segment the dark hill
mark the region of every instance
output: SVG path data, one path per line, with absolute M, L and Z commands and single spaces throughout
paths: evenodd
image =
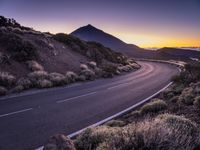
M 124 53 L 125 54 L 131 57 L 138 58 L 160 59 L 168 60 L 171 59 L 178 60 L 182 60 L 187 61 L 191 59 L 189 58 L 199 58 L 200 52 L 190 50 L 186 50 L 175 48 L 167 48 L 167 47 L 160 49 L 156 51 L 147 50 L 139 47 L 133 44 L 128 44 L 117 38 L 89 24 L 90 25 L 84 26 L 78 29 L 71 33 L 71 35 L 73 35 L 83 40 L 88 41 L 93 41 L 98 42 L 104 45 L 105 46 L 110 48 L 118 52 Z

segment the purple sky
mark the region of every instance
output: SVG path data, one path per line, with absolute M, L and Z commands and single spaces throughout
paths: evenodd
M 32 27 L 35 29 L 43 31 L 49 31 L 53 33 L 62 32 L 69 33 L 81 26 L 91 24 L 118 37 L 126 42 L 136 44 L 142 47 L 151 47 L 174 46 L 200 46 L 200 0 L 0 0 L 0 15 L 13 18 L 23 25 Z

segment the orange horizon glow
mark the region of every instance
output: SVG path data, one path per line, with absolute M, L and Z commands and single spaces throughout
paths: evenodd
M 142 48 L 148 48 L 152 47 L 156 48 L 169 47 L 200 47 L 200 40 L 195 39 L 179 38 L 174 38 L 158 36 L 153 36 L 137 35 L 133 36 L 126 35 L 128 36 L 117 34 L 116 33 L 116 37 L 123 40 L 125 42 L 130 44 L 134 44 Z
M 177 37 L 175 32 L 173 35 L 167 35 L 163 36 L 162 33 L 158 34 L 149 33 L 145 33 L 145 31 L 141 30 L 142 29 L 135 31 L 131 31 L 131 29 L 127 29 L 123 32 L 118 32 L 120 27 L 116 28 L 112 28 L 107 26 L 103 26 L 99 27 L 96 27 L 112 35 L 129 44 L 134 44 L 142 48 L 151 48 L 174 47 L 200 47 L 200 37 L 198 38 L 191 38 Z M 61 25 L 61 24 L 48 23 L 48 24 L 37 25 L 34 27 L 33 28 L 39 31 L 45 32 L 49 32 L 54 34 L 59 33 L 66 33 L 68 34 L 80 27 L 83 25 L 79 25 L 79 24 L 78 22 L 75 28 L 75 24 L 68 25 L 67 28 L 65 24 Z

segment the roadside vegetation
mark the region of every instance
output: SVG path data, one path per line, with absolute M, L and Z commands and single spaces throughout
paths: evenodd
M 122 73 L 123 72 L 129 72 L 141 68 L 134 60 L 103 46 L 101 44 L 93 42 L 85 42 L 73 36 L 61 33 L 55 35 L 48 33 L 44 33 L 22 26 L 13 19 L 11 19 L 0 16 L 0 96 L 12 93 L 18 93 L 30 89 L 35 89 L 48 88 L 67 85 L 76 82 L 80 82 L 102 78 L 109 78 Z
M 18 78 L 17 78 L 13 75 L 7 72 L 0 72 L 0 95 L 5 95 L 9 93 L 13 93 L 20 92 L 33 88 L 49 88 L 59 86 L 63 86 L 76 82 L 86 81 L 90 80 L 94 80 L 98 78 L 109 78 L 113 77 L 122 73 L 124 71 L 119 71 L 117 65 L 108 65 L 101 68 L 98 67 L 96 63 L 92 61 L 87 64 L 81 64 L 80 67 L 80 71 L 76 73 L 72 71 L 68 71 L 64 74 L 59 73 L 55 72 L 49 72 L 45 71 L 44 67 L 36 61 L 32 60 L 25 63 L 31 72 L 29 73 L 25 76 Z M 128 71 L 132 71 L 139 68 L 136 67 L 130 67 L 132 68 Z
M 167 89 L 149 102 L 138 108 L 114 120 L 109 121 L 103 125 L 96 127 L 87 129 L 74 139 L 71 145 L 73 149 L 82 150 L 128 150 L 133 149 L 140 150 L 138 149 L 158 150 L 162 149 L 163 150 L 196 150 L 200 149 L 200 118 L 199 120 L 200 112 L 200 62 L 196 61 L 187 64 L 184 69 L 179 75 L 172 78 L 173 84 Z M 57 143 L 53 143 L 49 142 L 45 147 L 45 150 L 49 150 L 48 147 L 49 144 L 53 144 L 58 150 L 65 142 Z M 71 139 L 64 136 L 69 140 Z

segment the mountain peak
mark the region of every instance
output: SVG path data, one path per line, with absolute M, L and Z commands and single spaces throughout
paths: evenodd
M 93 27 L 94 29 L 94 26 L 90 24 L 89 24 L 84 27 Z
M 80 28 L 79 29 L 79 30 L 88 31 L 96 31 L 100 29 L 98 29 L 92 25 L 90 24 L 87 25 Z
M 131 46 L 119 39 L 110 34 L 105 32 L 102 30 L 97 28 L 90 24 L 87 25 L 82 27 L 81 27 L 71 33 L 73 35 L 83 40 L 88 41 L 94 41 L 100 43 L 105 46 L 115 50 L 119 52 L 129 51 L 130 47 L 131 47 L 131 50 L 135 49 L 139 49 L 138 48 L 137 46 L 132 44 Z

